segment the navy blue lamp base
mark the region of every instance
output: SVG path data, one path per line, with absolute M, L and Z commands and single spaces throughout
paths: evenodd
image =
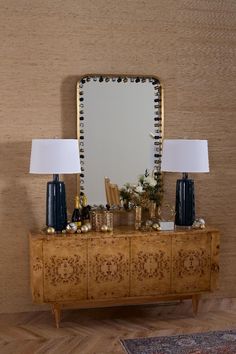
M 57 231 L 61 231 L 66 228 L 67 222 L 67 217 L 66 198 L 65 185 L 63 181 L 59 181 L 59 175 L 53 175 L 53 181 L 47 183 L 47 199 L 46 204 L 47 202 L 46 209 L 46 224 L 48 227 L 52 227 Z
M 192 226 L 193 223 L 195 219 L 195 208 L 194 185 L 194 181 L 190 179 L 188 179 L 187 174 L 184 174 L 183 178 L 176 181 L 176 205 L 175 212 L 176 210 L 175 219 L 175 224 L 178 226 Z

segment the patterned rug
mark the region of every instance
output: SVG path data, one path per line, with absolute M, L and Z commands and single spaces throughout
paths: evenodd
M 128 354 L 236 354 L 236 330 L 228 330 L 226 331 L 218 331 L 203 333 L 198 333 L 186 335 L 181 335 L 144 338 L 130 339 L 121 340 L 121 342 Z

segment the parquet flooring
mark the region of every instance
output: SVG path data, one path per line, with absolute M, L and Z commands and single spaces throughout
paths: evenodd
M 182 303 L 141 306 L 118 307 L 101 309 L 65 310 L 63 312 L 61 326 L 59 329 L 55 329 L 54 321 L 50 311 L 0 315 L 0 354 L 7 354 L 120 354 L 125 353 L 119 341 L 120 338 L 132 338 L 136 337 L 170 335 L 182 333 L 202 332 L 213 330 L 236 328 L 236 299 L 230 299 L 216 300 L 202 300 L 200 303 L 199 314 L 195 317 L 193 316 L 190 302 L 186 301 Z

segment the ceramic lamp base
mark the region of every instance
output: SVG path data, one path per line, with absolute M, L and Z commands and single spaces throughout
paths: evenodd
M 183 178 L 176 181 L 176 207 L 175 212 L 176 210 L 175 219 L 175 224 L 178 226 L 192 226 L 193 223 L 195 219 L 195 208 L 194 185 L 194 181 L 190 179 L 186 178 Z
M 67 222 L 66 196 L 65 187 L 64 182 L 59 181 L 58 175 L 54 175 L 53 181 L 47 183 L 47 201 L 46 222 L 47 227 L 52 227 L 57 231 L 61 231 L 66 228 Z

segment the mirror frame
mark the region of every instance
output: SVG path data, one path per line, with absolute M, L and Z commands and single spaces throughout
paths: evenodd
M 91 80 L 96 81 L 104 82 L 109 82 L 110 80 L 120 82 L 134 82 L 139 83 L 146 82 L 147 80 L 153 84 L 155 93 L 154 94 L 154 108 L 155 110 L 153 119 L 154 123 L 154 154 L 153 167 L 157 173 L 161 173 L 161 167 L 162 145 L 163 138 L 164 132 L 164 92 L 163 87 L 158 77 L 154 75 L 150 76 L 146 75 L 106 74 L 88 74 L 81 77 L 77 83 L 76 88 L 77 116 L 77 138 L 79 141 L 79 146 L 81 166 L 81 173 L 77 179 L 77 195 L 84 195 L 84 181 L 86 170 L 84 158 L 85 158 L 86 152 L 83 145 L 84 135 L 84 127 L 83 121 L 85 120 L 84 113 L 84 98 L 83 85 Z

